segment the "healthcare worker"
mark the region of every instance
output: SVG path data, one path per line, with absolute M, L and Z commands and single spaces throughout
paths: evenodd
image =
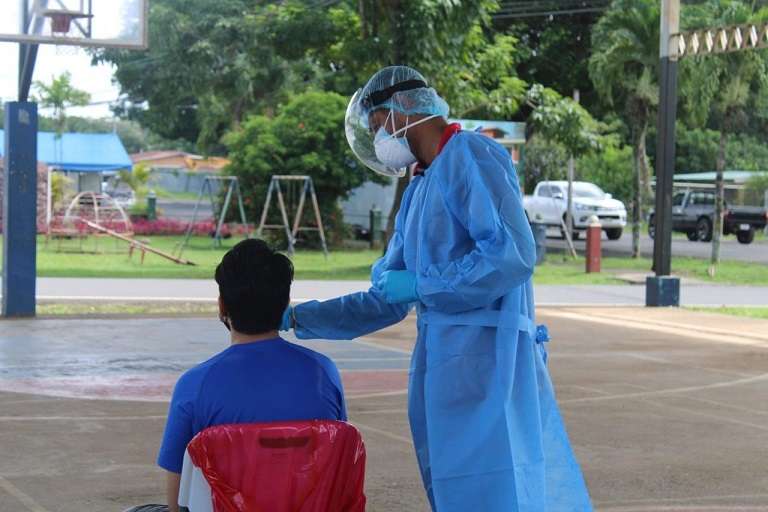
M 572 512 L 593 510 L 585 484 L 568 440 L 545 364 L 546 329 L 535 325 L 531 278 L 535 260 L 534 240 L 523 207 L 517 176 L 507 150 L 482 134 L 461 131 L 458 125 L 447 123 L 448 105 L 416 70 L 401 66 L 380 69 L 352 98 L 346 113 L 346 134 L 354 154 L 372 170 L 391 176 L 402 176 L 406 168 L 417 163 L 422 169 L 407 187 L 386 254 L 373 266 L 371 290 L 326 301 L 303 303 L 285 314 L 284 328 L 293 327 L 298 338 L 354 339 L 401 321 L 415 304 L 418 315 L 418 336 L 412 357 L 409 380 L 409 418 L 422 478 L 433 511 L 442 512 Z

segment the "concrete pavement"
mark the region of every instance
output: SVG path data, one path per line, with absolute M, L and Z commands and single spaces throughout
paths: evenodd
M 565 423 L 598 512 L 755 512 L 768 510 L 768 478 L 764 469 L 768 453 L 768 358 L 768 322 L 678 310 L 680 309 L 609 308 L 540 308 L 537 320 L 548 324 L 552 336 L 549 364 Z M 124 320 L 24 320 L 0 322 L 0 511 L 34 512 L 118 511 L 133 504 L 163 501 L 163 474 L 154 464 L 172 384 L 180 372 L 226 346 L 226 333 L 214 318 L 186 319 L 136 319 Z M 368 455 L 366 490 L 370 512 L 427 512 L 410 439 L 406 410 L 407 358 L 415 334 L 413 316 L 403 323 L 355 342 L 314 342 L 308 345 L 329 355 L 340 366 L 345 384 L 350 418 L 364 434 Z
M 38 299 L 46 301 L 77 300 L 142 301 L 171 301 L 202 302 L 213 301 L 218 294 L 214 280 L 150 279 L 70 278 L 37 278 Z M 629 285 L 536 285 L 535 290 L 537 304 L 541 306 L 570 305 L 645 305 L 645 286 Z M 709 285 L 690 284 L 682 283 L 681 288 L 681 303 L 688 306 L 717 306 L 721 305 L 744 306 L 768 306 L 768 287 Z M 370 285 L 367 281 L 296 281 L 292 290 L 293 301 L 300 302 L 315 299 L 321 300 L 368 289 Z

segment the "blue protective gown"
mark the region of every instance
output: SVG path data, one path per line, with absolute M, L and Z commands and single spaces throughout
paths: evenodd
M 412 358 L 409 381 L 409 417 L 419 466 L 432 509 L 437 512 L 590 511 L 592 507 L 582 474 L 570 447 L 545 364 L 544 339 L 535 327 L 531 278 L 535 261 L 535 245 L 525 214 L 516 174 L 507 151 L 492 140 L 477 133 L 461 132 L 452 137 L 424 175 L 415 178 L 406 190 L 393 236 L 384 257 L 373 266 L 373 283 L 383 271 L 408 269 L 417 273 L 418 305 L 418 337 Z M 297 306 L 295 312 L 298 338 L 353 339 L 401 321 L 409 312 L 409 305 L 388 305 L 375 287 L 367 291 L 322 302 L 314 301 Z

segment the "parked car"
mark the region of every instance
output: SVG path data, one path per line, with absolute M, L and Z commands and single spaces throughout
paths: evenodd
M 672 206 L 672 227 L 673 231 L 685 233 L 689 240 L 707 242 L 712 241 L 715 210 L 715 192 L 686 190 L 674 194 Z M 738 241 L 743 244 L 750 244 L 754 239 L 755 231 L 763 229 L 768 221 L 768 211 L 758 207 L 732 206 L 726 202 L 724 207 L 723 235 L 736 234 Z M 649 217 L 649 235 L 653 238 L 656 234 L 653 210 Z
M 578 238 L 580 232 L 588 227 L 589 218 L 594 215 L 598 217 L 607 236 L 611 240 L 616 240 L 620 238 L 627 221 L 627 214 L 625 206 L 622 202 L 612 198 L 611 194 L 606 193 L 597 185 L 587 182 L 573 182 L 573 210 L 572 214 L 573 222 L 573 237 Z M 552 227 L 562 228 L 566 216 L 568 183 L 564 181 L 544 181 L 537 185 L 532 195 L 524 197 L 524 206 L 529 222 L 542 223 Z

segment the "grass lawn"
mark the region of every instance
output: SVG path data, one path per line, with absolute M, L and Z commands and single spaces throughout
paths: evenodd
M 48 248 L 44 248 L 44 237 L 38 239 L 38 275 L 42 277 L 102 277 L 159 278 L 188 278 L 211 279 L 216 266 L 220 261 L 224 253 L 242 238 L 234 238 L 223 241 L 223 248 L 213 248 L 211 239 L 204 237 L 192 237 L 182 256 L 197 265 L 193 266 L 180 265 L 147 252 L 143 265 L 135 252 L 132 259 L 128 257 L 127 244 L 106 238 L 96 240 L 93 236 L 82 244 L 86 253 L 74 252 L 80 248 L 79 242 L 72 240 L 62 241 L 61 251 L 57 251 L 57 241 L 52 241 Z M 326 260 L 322 252 L 310 251 L 299 251 L 293 258 L 297 279 L 352 280 L 369 278 L 371 265 L 381 254 L 377 251 L 332 251 Z M 171 253 L 183 237 L 156 236 L 136 238 L 148 241 L 152 247 Z M 97 246 L 101 253 L 95 254 Z
M 584 274 L 584 259 L 563 261 L 561 255 L 548 255 L 546 264 L 536 268 L 535 279 L 536 284 L 615 284 L 624 283 L 614 276 L 619 273 L 650 273 L 653 260 L 646 258 L 637 259 L 613 257 L 603 258 L 601 264 L 602 270 L 601 274 Z M 733 261 L 723 261 L 718 268 L 714 278 L 708 277 L 708 263 L 704 260 L 687 257 L 677 257 L 672 260 L 673 273 L 678 276 L 691 278 L 710 283 L 768 286 L 768 265 Z
M 196 266 L 179 265 L 148 252 L 143 265 L 136 253 L 129 259 L 126 244 L 112 239 L 91 237 L 82 244 L 86 253 L 73 252 L 80 249 L 80 243 L 73 240 L 61 242 L 61 251 L 56 251 L 58 242 L 52 241 L 46 249 L 43 236 L 38 239 L 38 275 L 44 277 L 200 278 L 210 279 L 224 252 L 241 239 L 225 240 L 222 248 L 213 248 L 209 238 L 193 236 L 182 257 L 195 262 Z M 297 279 L 342 280 L 369 280 L 371 266 L 380 255 L 380 251 L 362 250 L 333 250 L 326 259 L 320 251 L 300 251 L 293 258 Z M 604 258 L 602 262 L 603 273 L 585 275 L 583 259 L 563 261 L 561 255 L 549 255 L 545 264 L 536 269 L 534 279 L 537 284 L 621 284 L 614 274 L 625 272 L 640 273 L 650 271 L 651 263 L 650 259 Z M 673 270 L 676 274 L 714 283 L 729 284 L 768 285 L 768 265 L 726 261 L 721 264 L 714 279 L 708 278 L 706 261 L 693 258 L 674 258 Z M 170 253 L 183 237 L 138 237 L 149 241 L 151 246 Z
M 92 316 L 113 315 L 117 316 L 130 315 L 163 316 L 189 316 L 214 315 L 218 314 L 218 307 L 216 303 L 107 303 L 95 303 L 68 302 L 64 303 L 38 303 L 36 308 L 38 316 Z
M 741 308 L 737 307 L 698 307 L 694 308 L 685 308 L 696 311 L 746 317 L 762 319 L 768 320 L 768 307 L 756 307 L 752 308 L 742 307 Z

